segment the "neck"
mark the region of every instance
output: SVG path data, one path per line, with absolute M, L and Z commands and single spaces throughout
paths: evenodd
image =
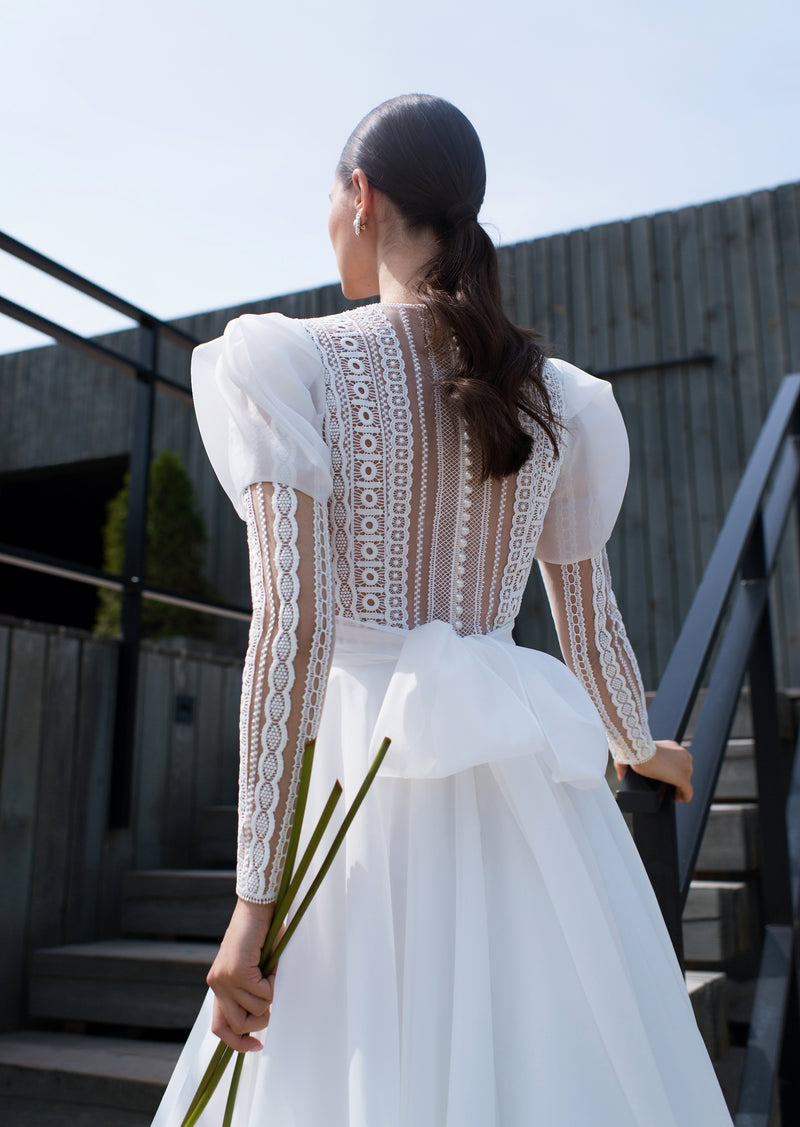
M 424 276 L 424 268 L 437 251 L 438 243 L 432 232 L 428 229 L 413 233 L 405 232 L 401 239 L 393 240 L 378 248 L 377 260 L 379 291 L 380 300 L 386 302 L 419 304 L 418 284 Z

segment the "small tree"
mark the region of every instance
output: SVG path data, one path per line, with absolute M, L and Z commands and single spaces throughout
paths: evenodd
M 177 453 L 163 449 L 151 463 L 149 479 L 146 552 L 144 572 L 145 582 L 190 596 L 213 598 L 214 594 L 204 575 L 204 554 L 207 538 L 204 519 L 199 509 L 193 485 Z M 144 599 L 142 614 L 142 636 L 157 638 L 179 635 L 209 639 L 214 636 L 216 624 L 214 618 L 181 607 Z M 103 531 L 103 567 L 109 571 L 121 575 L 124 563 L 125 535 L 129 490 L 129 475 L 125 476 L 124 486 L 108 505 L 106 522 Z M 95 627 L 95 633 L 116 637 L 120 636 L 121 594 L 101 588 Z

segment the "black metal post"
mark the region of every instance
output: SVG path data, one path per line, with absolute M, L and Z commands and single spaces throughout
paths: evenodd
M 109 826 L 118 828 L 130 825 L 132 776 L 141 627 L 142 595 L 146 545 L 147 502 L 155 403 L 155 382 L 153 377 L 157 368 L 158 348 L 158 328 L 151 329 L 151 353 L 149 369 L 137 371 L 135 389 L 128 504 L 125 541 L 124 586 L 121 615 L 121 639 L 118 658 L 113 758 L 109 802 Z
M 764 604 L 750 654 L 748 669 L 750 687 L 758 792 L 759 833 L 760 839 L 762 900 L 765 924 L 792 925 L 792 906 L 790 868 L 785 811 L 787 789 L 780 744 L 779 706 L 777 694 L 769 599 Z M 763 523 L 760 519 L 754 528 L 743 563 L 742 582 L 767 580 L 764 546 Z
M 677 830 L 675 813 L 674 788 L 639 775 L 629 770 L 620 786 L 617 797 L 620 810 L 632 816 L 632 830 L 635 843 L 656 896 L 678 959 L 682 969 L 684 964 L 682 928 L 682 904 L 679 879 Z
M 657 812 L 651 813 L 633 813 L 633 829 L 634 839 L 654 890 L 680 965 L 683 970 L 684 960 L 680 896 L 679 892 L 677 843 L 673 788 L 664 785 Z

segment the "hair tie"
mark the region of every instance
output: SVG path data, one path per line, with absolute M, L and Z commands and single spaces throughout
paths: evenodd
M 478 210 L 471 204 L 465 202 L 456 204 L 447 209 L 444 215 L 444 222 L 447 227 L 454 229 L 461 226 L 466 223 L 477 220 Z

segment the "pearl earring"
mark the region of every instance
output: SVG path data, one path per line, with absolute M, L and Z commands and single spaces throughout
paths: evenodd
M 359 238 L 361 231 L 365 229 L 366 226 L 367 225 L 361 222 L 361 211 L 359 210 L 356 214 L 353 224 L 355 236 Z

